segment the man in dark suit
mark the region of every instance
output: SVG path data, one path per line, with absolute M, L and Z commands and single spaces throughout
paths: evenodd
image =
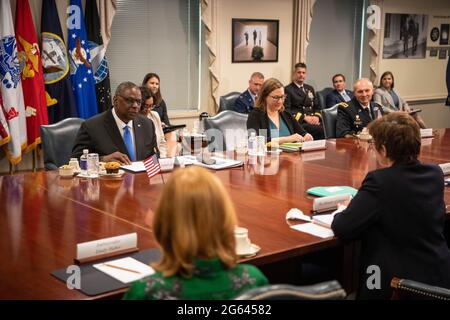
M 356 81 L 354 85 L 354 98 L 347 103 L 343 102 L 340 103 L 338 109 L 336 127 L 336 137 L 354 137 L 373 120 L 382 116 L 383 112 L 382 108 L 379 108 L 377 104 L 371 101 L 373 94 L 373 83 L 368 79 L 363 78 Z
M 334 90 L 329 93 L 326 97 L 326 107 L 329 108 L 341 102 L 348 102 L 353 98 L 353 94 L 350 90 L 346 90 L 345 76 L 341 74 L 337 74 L 333 76 L 332 81 L 334 89 Z
M 315 140 L 324 139 L 324 133 L 318 100 L 313 87 L 304 83 L 307 69 L 306 64 L 302 63 L 296 63 L 292 83 L 285 87 L 286 99 L 284 104 L 286 111 L 290 112 L 293 117 L 302 125 L 305 130 L 313 136 Z
M 245 91 L 236 99 L 234 109 L 236 112 L 248 114 L 252 111 L 254 107 L 254 103 L 262 86 L 264 82 L 264 75 L 259 72 L 254 72 L 251 76 L 248 89 Z
M 129 164 L 133 161 L 144 160 L 158 151 L 154 126 L 151 120 L 139 114 L 139 110 L 141 105 L 141 92 L 138 86 L 130 82 L 125 82 L 120 84 L 116 90 L 113 100 L 113 108 L 95 116 L 87 120 L 81 125 L 76 138 L 72 152 L 72 157 L 76 158 L 80 157 L 84 149 L 88 149 L 90 153 L 98 153 L 101 161 L 117 161 L 124 164 Z

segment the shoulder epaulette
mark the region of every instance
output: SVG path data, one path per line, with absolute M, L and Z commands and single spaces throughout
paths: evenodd
M 350 105 L 349 104 L 345 102 L 341 102 L 337 105 L 344 106 L 342 107 L 346 108 Z

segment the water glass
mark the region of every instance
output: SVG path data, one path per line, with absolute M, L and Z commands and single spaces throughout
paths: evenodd
M 89 176 L 91 176 L 98 175 L 99 171 L 99 155 L 96 153 L 89 153 L 87 157 L 87 172 Z

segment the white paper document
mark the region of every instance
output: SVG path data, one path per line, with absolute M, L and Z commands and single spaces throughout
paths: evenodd
M 218 170 L 228 168 L 238 167 L 243 165 L 242 161 L 225 158 L 220 157 L 218 156 L 214 156 L 210 158 L 216 161 L 214 162 L 216 163 L 209 165 L 205 164 L 197 160 L 196 156 L 191 156 L 186 156 L 179 157 L 177 158 L 182 158 L 183 161 L 185 161 L 185 165 L 189 165 L 191 164 L 201 166 L 209 169 Z
M 151 275 L 155 273 L 154 269 L 147 265 L 131 257 L 119 259 L 93 265 L 93 267 L 105 273 L 123 283 L 129 283 Z
M 329 228 L 323 227 L 314 223 L 305 223 L 303 224 L 302 224 L 291 226 L 292 229 L 316 236 L 316 237 L 325 238 L 333 237 L 334 235 L 333 231 Z
M 130 165 L 123 165 L 120 167 L 128 171 L 136 173 L 141 172 L 145 172 L 146 170 L 143 161 L 138 161 L 136 162 L 132 162 L 132 164 Z

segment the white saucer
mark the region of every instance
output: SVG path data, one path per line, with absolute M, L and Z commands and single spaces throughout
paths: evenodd
M 125 172 L 124 170 L 119 169 L 118 173 L 111 173 L 101 172 L 99 173 L 99 177 L 106 178 L 119 178 L 123 176 Z
M 239 257 L 251 257 L 256 255 L 261 249 L 258 245 L 255 244 L 251 244 L 249 252 L 243 253 L 237 253 Z

